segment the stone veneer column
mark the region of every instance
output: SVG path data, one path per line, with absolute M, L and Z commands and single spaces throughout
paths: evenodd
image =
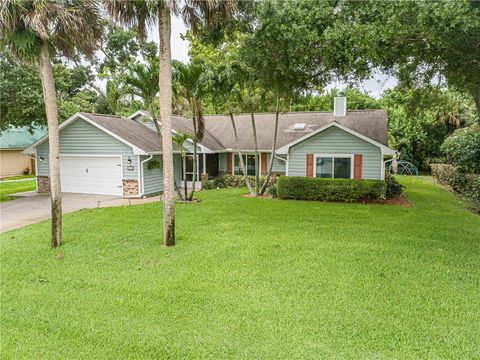
M 123 195 L 126 196 L 132 196 L 139 195 L 139 185 L 137 180 L 135 180 L 123 179 Z
M 37 176 L 37 192 L 40 193 L 49 193 L 50 191 L 50 181 L 49 176 Z

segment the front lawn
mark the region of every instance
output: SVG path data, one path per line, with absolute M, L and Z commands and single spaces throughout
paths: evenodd
M 0 181 L 0 202 L 14 199 L 15 197 L 10 195 L 16 193 L 35 190 L 36 188 L 36 183 L 35 179 L 31 180 L 27 180 L 7 182 Z
M 243 190 L 213 190 L 200 193 L 203 202 L 177 206 L 177 247 L 161 247 L 161 204 L 85 210 L 64 217 L 64 245 L 58 249 L 49 248 L 49 222 L 44 222 L 1 235 L 1 358 L 123 359 L 128 358 L 187 358 L 304 359 L 308 358 L 371 359 L 444 358 L 461 359 L 480 358 L 480 217 L 466 211 L 455 195 L 431 184 L 428 178 L 403 178 L 411 208 L 382 205 L 340 204 L 245 198 L 241 196 Z

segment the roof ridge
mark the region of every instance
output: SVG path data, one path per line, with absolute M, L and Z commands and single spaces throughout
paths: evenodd
M 333 114 L 333 110 L 329 110 L 331 111 L 293 111 L 281 112 L 279 113 L 280 115 L 285 114 L 319 114 L 323 114 L 327 113 L 329 114 Z M 382 111 L 386 111 L 383 109 L 354 109 L 352 110 L 347 110 L 347 113 L 356 112 Z M 276 114 L 276 112 L 271 111 L 273 112 L 254 112 L 254 115 L 269 115 Z M 223 116 L 227 117 L 229 115 L 225 114 L 204 114 L 205 117 L 214 116 Z M 250 113 L 246 113 L 242 112 L 243 113 L 235 113 L 234 116 L 237 115 L 250 115 Z M 174 115 L 176 116 L 180 116 L 181 118 L 181 115 Z

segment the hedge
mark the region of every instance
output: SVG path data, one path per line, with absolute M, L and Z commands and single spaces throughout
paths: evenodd
M 467 174 L 460 172 L 458 168 L 450 164 L 432 164 L 431 167 L 433 177 L 440 183 L 448 186 L 453 190 L 464 195 L 480 208 L 480 174 Z
M 312 200 L 327 201 L 354 202 L 364 200 L 385 199 L 387 186 L 386 181 L 380 180 L 332 179 L 317 178 L 309 177 L 288 177 L 284 176 L 279 178 L 277 182 L 277 189 L 278 197 L 282 199 Z
M 206 182 L 204 189 L 226 188 L 242 187 L 246 187 L 245 178 L 243 175 L 236 175 L 227 174 L 220 176 Z M 251 185 L 254 186 L 255 182 L 255 176 L 248 176 Z M 263 185 L 266 178 L 265 176 L 260 176 L 260 186 Z M 270 185 L 274 183 L 276 176 L 272 176 L 269 181 Z

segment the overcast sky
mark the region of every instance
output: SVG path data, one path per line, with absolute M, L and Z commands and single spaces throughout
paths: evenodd
M 189 42 L 181 39 L 180 35 L 186 33 L 187 29 L 182 20 L 173 16 L 172 21 L 171 48 L 172 52 L 172 58 L 185 62 L 188 62 L 188 54 Z M 363 82 L 360 86 L 361 89 L 373 96 L 378 98 L 384 90 L 393 87 L 396 83 L 395 78 L 385 76 L 384 74 L 376 74 L 373 78 Z M 149 38 L 154 41 L 158 42 L 158 28 L 156 27 L 150 31 Z M 341 88 L 346 85 L 339 83 L 331 83 L 328 88 L 336 87 Z

